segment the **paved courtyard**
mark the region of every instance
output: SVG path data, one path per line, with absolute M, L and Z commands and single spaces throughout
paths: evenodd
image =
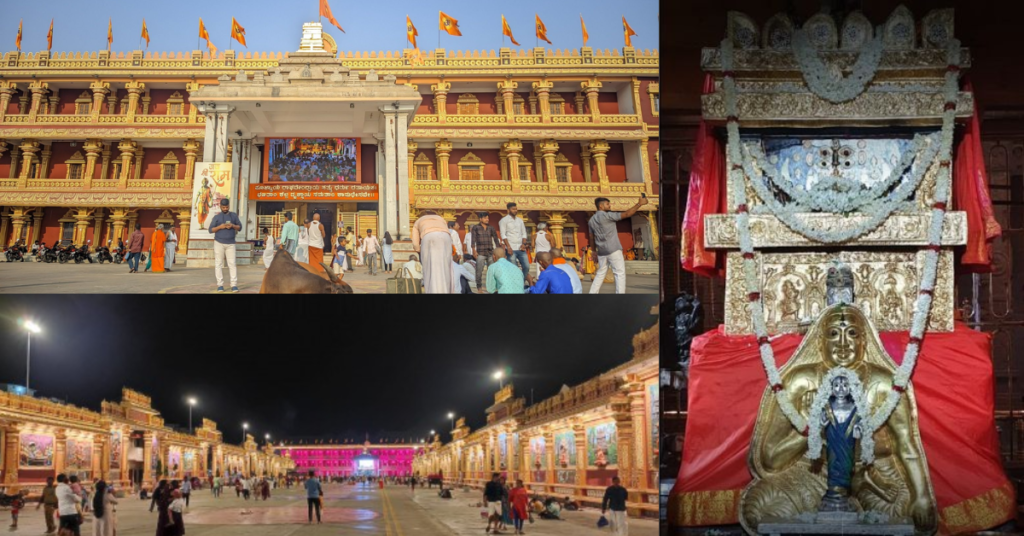
M 271 500 L 255 502 L 237 499 L 233 491 L 215 499 L 208 490 L 193 492 L 190 507 L 184 518 L 186 533 L 192 536 L 315 536 L 368 534 L 394 536 L 460 536 L 481 534 L 483 525 L 476 503 L 480 492 L 456 491 L 452 500 L 441 500 L 434 490 L 417 490 L 414 495 L 406 487 L 388 486 L 382 491 L 376 487 L 343 485 L 325 485 L 323 525 L 307 525 L 307 508 L 304 496 L 299 490 L 274 490 Z M 150 536 L 156 531 L 157 515 L 148 511 L 149 502 L 124 497 L 117 507 L 117 536 Z M 597 510 L 568 513 L 564 522 L 539 520 L 526 528 L 526 534 L 576 536 L 595 535 L 609 531 L 596 529 Z M 43 514 L 32 504 L 22 514 L 17 533 L 32 535 L 43 534 L 45 529 Z M 631 520 L 630 535 L 654 536 L 658 524 L 652 520 Z M 92 535 L 90 516 L 81 534 Z
M 214 293 L 217 288 L 212 268 L 186 268 L 181 265 L 176 266 L 171 273 L 154 274 L 150 273 L 128 274 L 127 265 L 99 264 L 48 264 L 32 262 L 16 263 L 0 262 L 0 293 L 51 294 L 67 293 L 126 294 L 191 294 Z M 386 275 L 369 276 L 361 270 L 345 275 L 344 280 L 359 294 L 386 293 Z M 264 270 L 261 265 L 238 266 L 239 289 L 241 293 L 259 293 Z M 657 294 L 659 282 L 658 274 L 643 275 L 627 275 L 627 294 Z M 601 294 L 614 294 L 614 284 L 606 283 L 601 290 Z M 583 293 L 589 292 L 591 282 L 587 279 L 583 283 Z

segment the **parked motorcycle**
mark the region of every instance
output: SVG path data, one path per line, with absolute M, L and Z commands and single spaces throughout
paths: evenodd
M 59 263 L 64 264 L 74 259 L 76 249 L 74 245 L 69 245 L 69 246 L 61 248 L 57 255 L 57 259 Z
M 98 261 L 101 265 L 105 262 L 109 262 L 114 263 L 114 258 L 111 254 L 110 250 L 108 246 L 100 246 L 96 251 Z
M 127 257 L 127 253 L 124 246 L 123 241 L 119 241 L 118 247 L 114 249 L 113 256 L 113 261 L 115 264 L 119 264 L 124 263 Z
M 5 255 L 7 262 L 24 262 L 25 255 L 25 248 L 20 245 L 15 245 L 13 246 L 9 246 L 5 251 Z
M 16 494 L 10 495 L 5 492 L 0 494 L 0 507 L 9 508 L 20 510 L 24 508 L 26 502 L 25 497 L 27 490 L 24 490 Z
M 89 253 L 89 244 L 91 241 L 76 250 L 73 259 L 76 264 L 80 264 L 83 262 L 88 261 L 90 264 L 94 262 L 91 257 Z
M 60 250 L 59 241 L 55 241 L 54 245 L 49 248 L 43 247 L 39 257 L 42 262 L 47 263 L 53 263 L 58 261 L 58 254 Z

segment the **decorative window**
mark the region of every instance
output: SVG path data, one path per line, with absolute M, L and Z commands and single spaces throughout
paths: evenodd
M 520 98 L 513 102 L 513 111 L 514 115 L 525 115 L 525 102 Z
M 167 115 L 183 115 L 184 105 L 184 100 L 182 94 L 176 91 L 167 99 Z
M 551 94 L 549 97 L 549 111 L 550 115 L 560 115 L 564 114 L 564 99 L 560 95 L 556 94 Z
M 659 116 L 660 98 L 660 94 L 659 83 L 655 82 L 651 82 L 648 86 L 647 90 L 651 103 L 652 114 L 655 116 Z
M 120 162 L 112 163 L 111 170 L 111 175 L 110 180 L 117 180 L 120 178 L 122 165 L 124 165 Z
M 73 239 L 74 227 L 74 223 L 70 222 L 61 222 L 61 241 L 65 244 L 70 243 Z
M 129 101 L 128 97 L 124 97 L 126 98 L 121 99 L 119 113 L 122 115 L 127 115 L 128 110 L 129 106 Z
M 570 172 L 572 165 L 562 153 L 558 153 L 555 158 L 554 167 L 555 165 L 555 174 L 556 182 L 571 182 L 571 174 Z
M 93 98 L 88 92 L 84 91 L 75 101 L 75 115 L 90 115 L 91 113 Z
M 513 115 L 523 115 L 527 113 L 525 101 L 519 94 L 515 94 L 513 98 Z M 496 106 L 498 115 L 502 115 L 505 113 L 504 108 L 504 98 L 499 91 L 496 95 Z
M 577 225 L 567 224 L 562 228 L 562 248 L 565 255 L 569 257 L 578 257 L 578 254 L 576 242 Z
M 82 179 L 84 175 L 85 159 L 80 151 L 76 151 L 65 163 L 67 166 L 67 179 L 78 180 Z
M 471 152 L 468 152 L 457 164 L 459 169 L 459 180 L 483 180 L 483 171 L 484 161 Z
M 531 177 L 532 164 L 528 163 L 522 163 L 522 162 L 518 164 L 519 169 L 520 181 L 527 182 L 533 182 L 533 179 Z
M 473 94 L 463 94 L 458 97 L 457 106 L 457 113 L 460 115 L 479 115 L 479 99 Z
M 415 180 L 420 181 L 425 181 L 433 179 L 433 162 L 422 152 L 415 157 L 413 164 L 414 164 Z
M 172 150 L 159 162 L 161 169 L 161 180 L 177 180 L 178 174 L 179 160 Z

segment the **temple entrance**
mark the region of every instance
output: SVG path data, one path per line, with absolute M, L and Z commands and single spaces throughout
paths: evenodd
M 334 236 L 336 236 L 336 211 L 337 205 L 334 203 L 320 203 L 312 204 L 307 204 L 307 212 L 306 217 L 312 221 L 315 213 L 320 213 L 320 220 L 324 230 L 324 252 L 325 258 L 331 253 Z
M 353 474 L 358 477 L 375 477 L 379 475 L 379 461 L 377 457 L 365 452 L 353 458 Z

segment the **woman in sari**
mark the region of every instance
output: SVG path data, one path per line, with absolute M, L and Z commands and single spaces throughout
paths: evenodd
M 152 271 L 155 273 L 164 273 L 164 268 L 166 235 L 164 231 L 163 224 L 159 224 L 154 232 L 152 236 L 152 240 L 150 253 L 152 261 Z

